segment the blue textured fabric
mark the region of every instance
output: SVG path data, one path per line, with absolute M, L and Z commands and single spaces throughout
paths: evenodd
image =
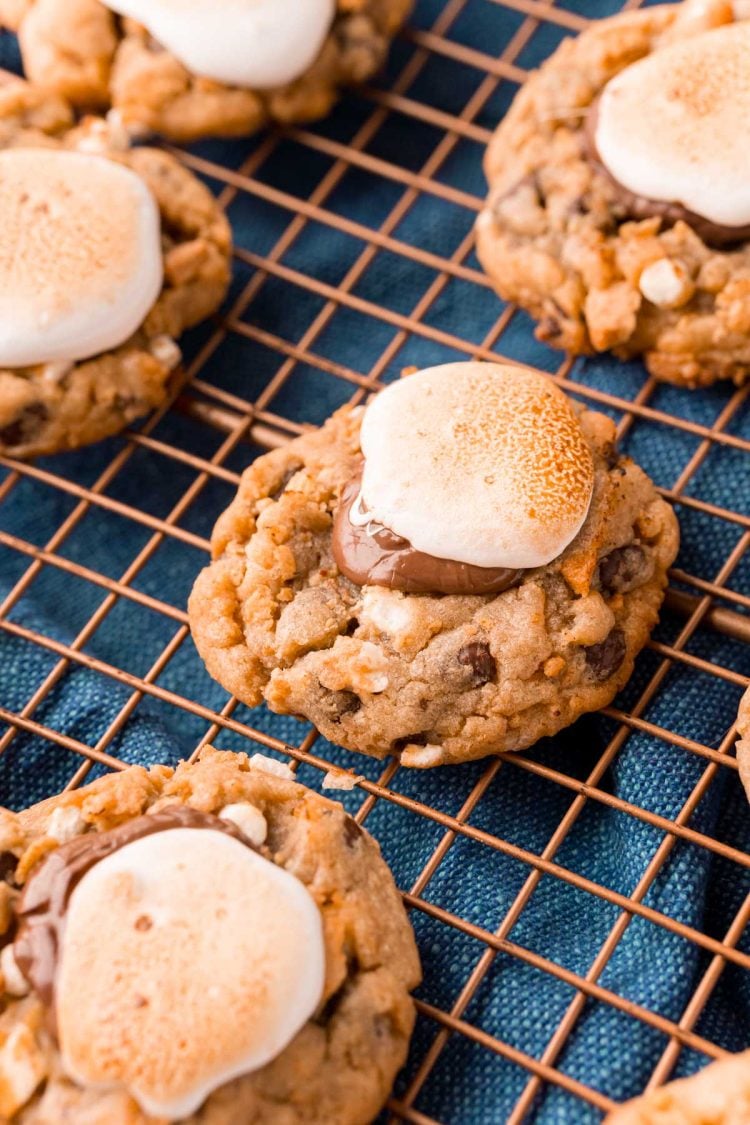
M 94 747 L 132 693 L 115 679 L 72 663 L 61 675 L 56 655 L 0 630 L 0 696 L 3 707 L 19 712 L 54 669 L 58 678 L 32 718 Z M 665 1036 L 602 1001 L 587 1002 L 557 1062 L 564 1073 L 619 1100 L 641 1090 L 667 1043 Z M 464 1015 L 468 1023 L 539 1059 L 574 995 L 573 988 L 503 952 L 493 962 Z M 416 1100 L 416 1109 L 445 1123 L 493 1125 L 506 1119 L 528 1079 L 528 1071 L 462 1036 L 451 1037 Z M 679 1021 L 710 956 L 649 920 L 632 919 L 599 980 L 620 996 Z M 507 937 L 579 974 L 588 973 L 619 914 L 615 907 L 552 876 L 543 876 Z M 680 839 L 645 896 L 645 904 L 719 939 L 725 934 L 750 888 L 747 868 Z M 632 893 L 665 835 L 626 813 L 589 799 L 554 856 L 559 865 L 624 895 Z M 427 900 L 489 931 L 498 927 L 531 869 L 521 860 L 458 836 L 422 892 Z M 576 792 L 505 762 L 469 818 L 471 824 L 534 854 L 545 850 Z M 663 817 L 677 816 L 709 763 L 661 738 L 632 731 L 600 782 L 601 788 Z M 741 688 L 720 677 L 675 662 L 644 718 L 711 747 L 718 747 L 734 720 Z M 107 596 L 101 587 L 44 565 L 7 616 L 51 639 L 71 644 Z M 121 598 L 86 639 L 82 651 L 141 677 L 180 628 L 178 622 Z M 177 762 L 206 732 L 208 723 L 185 709 L 145 696 L 106 751 L 129 762 Z M 16 808 L 56 792 L 71 779 L 82 760 L 67 750 L 21 731 L 0 757 L 0 800 Z M 419 996 L 448 1011 L 485 950 L 481 942 L 415 910 L 413 917 L 426 975 Z M 60 555 L 119 579 L 152 536 L 149 528 L 93 505 L 61 541 Z M 142 447 L 104 489 L 106 496 L 163 518 L 197 478 L 194 468 Z M 377 801 L 367 821 L 402 887 L 408 890 L 444 835 L 440 826 L 390 802 Z M 0 503 L 0 527 L 32 545 L 44 546 L 76 507 L 76 498 L 46 482 L 22 476 Z M 322 359 L 366 373 L 398 335 L 398 325 L 341 307 L 311 346 Z M 251 402 L 279 369 L 279 354 L 269 347 L 232 332 L 208 359 L 201 378 Z M 436 278 L 434 271 L 381 249 L 353 287 L 354 295 L 400 314 L 411 312 Z M 322 299 L 287 281 L 269 277 L 241 317 L 295 344 L 323 308 Z M 451 278 L 429 306 L 424 323 L 479 344 L 498 316 L 498 301 L 488 289 Z M 450 257 L 471 229 L 471 211 L 424 193 L 413 201 L 393 233 L 396 238 Z M 284 265 L 337 286 L 362 251 L 362 241 L 311 220 L 283 256 Z M 730 963 L 695 1025 L 701 1034 L 733 1051 L 750 1045 L 750 978 Z M 351 385 L 315 365 L 299 363 L 267 408 L 297 421 L 319 423 L 351 394 Z M 734 771 L 720 766 L 688 823 L 742 850 L 750 845 L 750 814 Z M 671 487 L 700 444 L 700 437 L 640 418 L 627 433 L 626 448 L 662 486 Z M 749 514 L 750 468 L 748 453 L 714 445 L 687 486 L 687 494 Z M 680 508 L 684 540 L 679 566 L 712 581 L 742 534 L 738 523 Z M 461 112 L 486 77 L 481 71 L 434 52 L 404 94 L 447 113 Z M 182 609 L 204 554 L 169 537 L 161 542 L 131 585 Z M 591 715 L 528 756 L 585 780 L 617 726 L 609 719 Z M 402 184 L 352 167 L 325 205 L 351 220 L 376 228 L 403 194 Z M 367 152 L 418 172 L 442 138 L 441 129 L 394 111 L 369 141 Z M 522 15 L 488 0 L 469 0 L 449 27 L 450 38 L 489 54 L 499 54 L 524 22 Z M 304 198 L 331 168 L 332 158 L 284 138 L 256 172 L 260 179 Z M 395 790 L 451 814 L 458 812 L 487 763 L 428 773 L 398 771 Z M 238 245 L 256 253 L 268 253 L 289 223 L 290 212 L 239 191 L 228 207 Z M 220 710 L 227 695 L 208 678 L 188 637 L 179 644 L 156 682 L 189 700 Z M 713 425 L 732 392 L 727 386 L 694 393 L 663 386 L 650 399 L 652 406 L 701 425 Z M 572 376 L 583 385 L 633 399 L 643 384 L 643 367 L 603 358 L 575 365 Z M 205 458 L 213 456 L 223 437 L 207 426 L 171 410 L 155 429 L 153 437 Z M 435 172 L 439 180 L 480 197 L 484 193 L 480 143 L 461 138 Z M 66 480 L 91 485 L 123 445 L 119 438 L 87 450 L 39 462 Z M 599 1112 L 551 1083 L 543 1087 L 529 1118 L 542 1123 L 598 1121 Z M 533 339 L 531 322 L 521 313 L 511 320 L 497 351 L 552 371 L 560 358 Z M 748 675 L 750 652 L 738 642 L 701 628 L 686 647 L 691 654 Z M 416 333 L 399 340 L 383 375 L 389 380 L 404 366 L 463 358 L 461 353 Z M 211 479 L 178 523 L 204 537 L 233 494 L 231 483 Z M 322 136 L 347 143 L 366 119 L 372 103 L 354 94 L 318 129 Z M 239 707 L 234 717 L 297 745 L 305 730 L 295 720 Z M 533 28 L 515 61 L 531 68 L 557 46 L 563 31 L 545 23 Z M 405 1091 L 439 1029 L 420 1017 L 409 1061 L 396 1090 Z M 238 169 L 259 140 L 199 145 L 199 153 Z M 0 561 L 0 596 L 4 597 L 30 564 L 27 555 L 4 549 Z M 475 117 L 478 124 L 492 128 L 516 91 L 504 80 Z M 657 654 L 645 651 L 619 705 L 631 706 L 658 664 Z M 380 765 L 319 742 L 315 751 L 376 779 Z M 396 43 L 382 86 L 393 83 L 417 48 L 407 37 Z M 419 0 L 414 25 L 428 31 L 443 9 L 442 0 Z M 587 15 L 606 15 L 620 7 L 616 1 L 575 0 L 568 7 Z M 747 556 L 727 581 L 733 589 L 749 591 L 750 560 Z M 656 638 L 673 642 L 683 622 L 665 613 Z M 705 1057 L 683 1049 L 675 1072 L 688 1073 L 705 1063 Z M 15 41 L 0 37 L 0 63 L 18 69 Z M 242 445 L 224 463 L 239 472 L 257 451 Z M 750 439 L 748 409 L 734 415 L 729 431 Z M 253 751 L 257 745 L 223 732 L 216 745 Z M 252 275 L 249 265 L 237 264 L 234 295 Z M 207 337 L 206 327 L 186 341 L 189 358 Z M 321 775 L 303 766 L 301 780 L 318 787 Z M 354 811 L 363 797 L 355 791 L 344 799 Z M 750 953 L 746 934 L 737 945 Z

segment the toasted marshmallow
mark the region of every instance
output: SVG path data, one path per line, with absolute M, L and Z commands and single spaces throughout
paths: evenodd
M 0 366 L 17 367 L 58 361 L 73 362 L 106 351 L 126 341 L 142 323 L 161 292 L 163 273 L 159 213 L 155 200 L 143 180 L 130 169 L 104 157 L 62 150 L 24 149 L 0 151 L 0 212 L 4 231 L 0 243 Z
M 750 23 L 732 23 L 670 44 L 624 69 L 607 84 L 599 100 L 594 140 L 600 159 L 614 178 L 632 192 L 652 200 L 677 203 L 712 222 L 730 227 L 750 225 Z
M 99 1088 L 125 1087 L 147 1115 L 178 1120 L 195 1112 L 213 1089 L 237 1076 L 258 1069 L 278 1055 L 314 1012 L 323 992 L 325 957 L 320 911 L 303 883 L 235 838 L 213 829 L 175 828 L 136 839 L 92 866 L 71 894 L 55 983 L 56 1017 L 63 1065 L 75 1082 Z
M 287 85 L 306 71 L 316 59 L 331 26 L 335 12 L 336 0 L 107 0 L 107 7 L 122 15 L 131 17 L 146 27 L 150 34 L 191 72 L 230 85 L 260 89 L 268 89 Z
M 593 460 L 574 412 L 565 395 L 546 376 L 518 368 L 493 364 L 464 362 L 426 369 L 386 388 L 367 408 L 361 428 L 361 446 L 365 458 L 360 498 L 352 507 L 350 519 L 380 523 L 426 554 L 484 567 L 534 568 L 555 559 L 578 533 L 587 515 L 593 490 Z

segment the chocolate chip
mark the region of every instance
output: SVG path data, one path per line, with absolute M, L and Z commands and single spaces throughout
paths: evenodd
M 419 732 L 418 733 L 398 738 L 392 741 L 391 748 L 394 753 L 399 754 L 409 745 L 423 746 L 427 745 L 427 739 L 425 733 Z
M 602 454 L 608 469 L 611 471 L 618 465 L 620 458 L 619 451 L 615 442 L 608 442 L 604 448 Z
M 0 444 L 10 448 L 24 444 L 35 437 L 48 417 L 49 413 L 46 406 L 39 401 L 28 405 L 24 408 L 13 422 L 0 429 Z
M 115 394 L 113 401 L 113 408 L 119 413 L 124 414 L 132 412 L 134 407 L 136 407 L 138 400 L 134 395 L 126 395 L 119 392 Z
M 538 170 L 534 170 L 527 175 L 522 182 L 532 187 L 536 197 L 537 203 L 542 207 L 546 202 L 546 197 Z
M 333 722 L 339 722 L 344 715 L 355 713 L 363 706 L 361 700 L 354 692 L 343 690 L 327 693 L 322 699 L 320 705 L 323 712 L 328 719 Z
M 460 649 L 457 655 L 458 662 L 462 665 L 470 667 L 472 671 L 473 686 L 480 686 L 496 680 L 497 672 L 496 663 L 486 642 L 471 642 Z
M 325 1026 L 331 1022 L 344 999 L 348 995 L 350 988 L 350 984 L 348 976 L 344 982 L 327 1000 L 315 1018 L 315 1022 L 321 1026 Z
M 616 626 L 602 642 L 589 647 L 585 650 L 585 657 L 589 675 L 595 682 L 600 683 L 606 681 L 621 667 L 626 653 L 626 645 L 625 636 L 622 630 Z
M 362 705 L 362 701 L 355 693 L 348 691 L 341 691 L 336 694 L 337 707 L 340 715 L 353 713 L 359 710 Z
M 535 333 L 537 338 L 541 341 L 553 340 L 557 339 L 563 334 L 563 330 L 562 326 L 557 318 L 552 316 L 544 316 L 539 322 Z
M 372 1026 L 375 1037 L 379 1040 L 386 1040 L 391 1041 L 394 1034 L 394 1022 L 388 1014 L 377 1014 L 372 1022 Z
M 4 851 L 0 853 L 0 881 L 4 881 L 10 883 L 14 883 L 15 872 L 18 864 L 18 858 L 11 851 Z
M 650 573 L 644 549 L 636 544 L 632 544 L 616 549 L 600 560 L 598 567 L 599 586 L 607 593 L 627 593 L 644 582 Z
M 363 835 L 363 830 L 353 817 L 348 815 L 345 817 L 343 831 L 346 844 L 352 849 Z
M 625 466 L 626 458 L 620 452 L 615 442 L 610 442 L 604 448 L 602 454 L 608 469 L 611 472 L 617 471 L 620 476 L 624 475 L 626 471 Z
M 540 320 L 536 327 L 535 334 L 538 339 L 543 342 L 548 341 L 553 343 L 559 340 L 564 334 L 564 322 L 568 319 L 566 311 L 557 301 L 550 300 L 551 309 Z

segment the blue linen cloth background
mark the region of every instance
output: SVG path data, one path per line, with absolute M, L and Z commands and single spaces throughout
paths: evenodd
M 564 1072 L 620 1100 L 642 1089 L 668 1040 L 661 1033 L 601 1002 L 588 1001 L 557 1063 Z M 528 1077 L 527 1071 L 459 1035 L 451 1038 L 416 1101 L 417 1110 L 443 1122 L 483 1125 L 505 1121 Z M 469 1022 L 538 1059 L 574 994 L 569 985 L 499 953 L 464 1015 Z M 633 918 L 600 979 L 607 988 L 678 1021 L 710 958 L 696 946 L 642 919 Z M 511 939 L 585 976 L 619 912 L 605 901 L 545 875 L 510 933 Z M 722 939 L 750 888 L 748 869 L 680 840 L 644 899 L 647 905 Z M 659 830 L 590 799 L 555 857 L 558 863 L 624 895 L 632 892 L 664 835 Z M 490 931 L 498 926 L 530 868 L 487 847 L 458 836 L 423 892 L 426 899 Z M 666 817 L 676 816 L 709 763 L 656 737 L 632 731 L 600 785 L 626 800 Z M 470 823 L 538 854 L 543 850 L 576 794 L 505 762 L 471 816 Z M 715 748 L 720 745 L 736 715 L 740 688 L 677 662 L 644 718 Z M 33 715 L 37 721 L 93 746 L 131 694 L 122 684 L 73 664 Z M 70 643 L 107 594 L 101 588 L 45 565 L 8 617 L 56 640 Z M 207 724 L 181 709 L 146 696 L 107 750 L 129 763 L 175 762 L 192 751 Z M 121 598 L 84 646 L 86 653 L 142 676 L 178 629 L 176 622 Z M 16 809 L 60 790 L 80 764 L 74 753 L 20 732 L 0 759 L 0 801 Z M 449 1010 L 485 947 L 416 910 L 412 913 L 426 974 L 420 996 Z M 117 579 L 151 536 L 148 527 L 93 506 L 59 548 L 62 555 Z M 141 447 L 105 491 L 115 499 L 163 518 L 196 477 L 191 467 Z M 367 820 L 403 888 L 408 890 L 444 834 L 437 824 L 379 800 Z M 22 477 L 0 505 L 0 528 L 36 545 L 45 544 L 77 503 L 73 496 L 42 482 Z M 230 332 L 203 369 L 201 378 L 252 401 L 278 368 L 277 352 Z M 313 347 L 319 354 L 366 373 L 398 330 L 386 323 L 341 307 Z M 729 963 L 696 1027 L 701 1034 L 733 1051 L 750 1046 L 750 976 Z M 432 271 L 384 250 L 378 252 L 353 292 L 397 312 L 409 313 L 435 277 Z M 270 276 L 242 317 L 294 343 L 323 306 L 320 297 Z M 470 211 L 422 193 L 393 233 L 398 238 L 449 257 L 470 229 Z M 454 277 L 427 312 L 427 323 L 480 343 L 500 310 L 492 292 Z M 750 846 L 750 813 L 735 773 L 720 766 L 690 825 L 742 849 Z M 361 251 L 361 241 L 310 221 L 283 259 L 285 264 L 336 286 Z M 671 487 L 701 439 L 647 419 L 638 419 L 624 445 L 661 486 Z M 300 363 L 268 408 L 296 420 L 318 423 L 351 394 L 351 384 Z M 745 452 L 715 445 L 686 488 L 689 494 L 748 514 L 750 459 Z M 681 508 L 683 569 L 712 580 L 742 533 L 737 524 Z M 135 578 L 133 587 L 183 608 L 203 554 L 168 537 Z M 0 696 L 5 707 L 20 711 L 56 662 L 53 654 L 0 631 Z M 406 95 L 449 113 L 459 113 L 485 77 L 481 71 L 435 53 Z M 616 728 L 612 721 L 592 715 L 530 755 L 584 780 Z M 325 206 L 370 227 L 378 227 L 402 193 L 402 185 L 352 168 Z M 488 0 L 469 0 L 449 28 L 450 38 L 494 56 L 500 53 L 524 18 Z M 367 148 L 370 153 L 417 172 L 442 136 L 437 128 L 393 111 Z M 392 787 L 449 813 L 457 813 L 487 763 L 427 773 L 398 770 Z M 304 199 L 330 167 L 331 159 L 284 138 L 256 175 Z M 289 212 L 240 191 L 228 209 L 237 245 L 266 254 L 289 222 Z M 208 677 L 187 638 L 158 677 L 158 684 L 218 710 L 227 697 Z M 650 401 L 653 406 L 710 427 L 732 393 L 728 386 L 692 393 L 663 386 Z M 643 383 L 643 367 L 602 358 L 575 365 L 573 378 L 632 400 Z M 155 438 L 210 458 L 223 438 L 210 428 L 171 410 L 154 430 Z M 123 443 L 118 438 L 89 449 L 40 462 L 70 480 L 90 486 Z M 462 138 L 437 173 L 444 182 L 482 196 L 481 144 Z M 598 1110 L 549 1084 L 536 1101 L 531 1118 L 542 1123 L 598 1121 Z M 505 354 L 554 371 L 560 357 L 535 341 L 529 319 L 518 314 L 497 347 Z M 232 495 L 232 485 L 212 478 L 179 523 L 204 537 Z M 749 647 L 701 628 L 687 651 L 748 675 Z M 384 373 L 389 380 L 406 364 L 426 365 L 465 356 L 416 335 L 409 336 Z M 353 93 L 319 129 L 324 136 L 346 143 L 373 108 L 366 98 Z M 235 717 L 297 745 L 304 730 L 294 719 L 238 708 Z M 542 22 L 514 60 L 529 69 L 554 49 L 564 32 Z M 253 140 L 200 145 L 196 151 L 236 169 L 260 141 Z M 404 1091 L 439 1028 L 420 1017 L 407 1067 L 396 1088 Z M 4 548 L 0 560 L 0 597 L 23 575 L 29 558 Z M 504 80 L 475 119 L 492 128 L 514 94 L 515 86 Z M 380 765 L 320 742 L 314 751 L 376 779 Z M 632 705 L 660 659 L 646 650 L 619 704 Z M 416 48 L 404 37 L 395 44 L 382 84 L 387 89 Z M 441 0 L 418 0 L 413 24 L 427 31 L 444 8 Z M 579 0 L 568 7 L 588 16 L 606 16 L 620 4 Z M 15 40 L 0 36 L 0 64 L 19 69 Z M 689 1073 L 705 1063 L 705 1056 L 683 1049 L 675 1073 Z M 749 591 L 750 554 L 746 554 L 728 585 Z M 655 636 L 673 642 L 683 622 L 667 613 Z M 244 445 L 229 456 L 226 465 L 239 472 L 256 452 Z M 215 744 L 254 752 L 258 746 L 223 731 Z M 728 429 L 750 439 L 750 413 L 736 414 Z M 185 344 L 188 359 L 207 336 L 204 326 Z M 234 294 L 247 282 L 252 270 L 237 263 Z M 319 787 L 320 774 L 303 765 L 300 779 Z M 343 797 L 353 811 L 363 799 L 357 791 Z

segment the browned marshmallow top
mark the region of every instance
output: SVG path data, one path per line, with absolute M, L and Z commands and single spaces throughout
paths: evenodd
M 144 836 L 176 827 L 209 828 L 243 838 L 239 830 L 230 822 L 185 806 L 174 805 L 159 812 L 139 817 L 107 832 L 82 834 L 56 848 L 34 873 L 25 888 L 17 912 L 20 924 L 14 947 L 15 959 L 22 972 L 42 1000 L 54 1011 L 54 984 L 70 897 L 78 882 L 93 865 L 125 845 Z
M 325 957 L 320 911 L 303 882 L 249 846 L 238 829 L 219 818 L 179 806 L 144 816 L 111 832 L 81 836 L 53 852 L 29 881 L 20 905 L 21 928 L 14 949 L 17 964 L 43 998 L 52 1003 L 63 1068 L 76 1083 L 101 1088 L 124 1087 L 146 1114 L 175 1121 L 191 1115 L 214 1089 L 242 1074 L 258 1069 L 277 1056 L 315 1011 L 323 992 Z M 243 822 L 232 805 L 234 820 Z
M 742 20 L 674 41 L 623 69 L 608 82 L 597 101 L 588 130 L 589 141 L 602 165 L 622 191 L 623 202 L 636 217 L 657 213 L 668 221 L 685 220 L 707 241 L 719 244 L 747 239 L 750 224 L 750 22 Z
M 140 326 L 160 294 L 163 277 L 160 216 L 156 202 L 143 180 L 129 168 L 103 156 L 50 148 L 19 148 L 0 151 L 0 211 L 4 229 L 0 244 L 0 367 L 20 367 L 55 361 L 75 362 L 123 344 Z
M 639 221 L 654 217 L 660 218 L 665 226 L 674 226 L 679 220 L 690 226 L 707 245 L 719 247 L 750 239 L 750 224 L 732 227 L 712 222 L 696 212 L 689 210 L 680 203 L 651 199 L 630 190 L 618 181 L 602 161 L 596 145 L 599 98 L 592 105 L 584 126 L 584 138 L 588 154 L 615 188 L 618 200 L 629 218 Z
M 521 368 L 489 363 L 456 363 L 424 370 L 389 386 L 367 406 L 359 435 L 363 458 L 361 476 L 344 489 L 334 520 L 333 551 L 340 570 L 359 585 L 383 585 L 409 593 L 491 594 L 500 592 L 519 580 L 523 570 L 545 565 L 560 554 L 584 524 L 593 491 L 593 459 L 570 401 L 546 375 Z

